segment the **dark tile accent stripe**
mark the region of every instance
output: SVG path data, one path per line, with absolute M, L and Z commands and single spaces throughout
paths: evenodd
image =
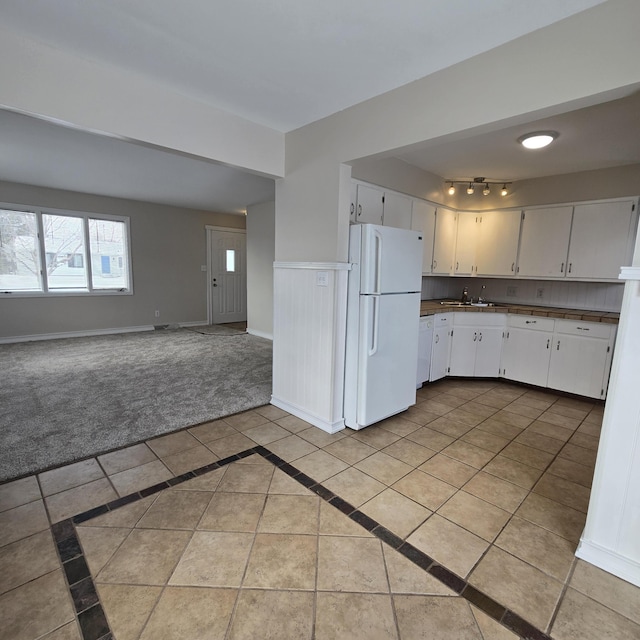
M 552 638 L 474 587 L 446 568 L 437 563 L 425 553 L 414 547 L 334 493 L 264 447 L 259 445 L 242 452 L 185 473 L 166 481 L 76 515 L 64 521 L 54 524 L 51 528 L 63 566 L 82 632 L 83 640 L 114 640 L 78 540 L 75 525 L 134 502 L 254 454 L 260 455 L 319 496 L 386 544 L 395 549 L 417 566 L 427 572 L 495 620 L 525 640 L 552 640 Z
M 496 620 L 501 620 L 506 613 L 506 609 L 501 605 L 469 584 L 467 584 L 464 590 L 461 594 L 468 601 L 487 613 L 491 612 L 489 615 Z
M 426 554 L 403 540 L 392 532 L 319 483 L 309 484 L 310 478 L 290 464 L 268 451 L 265 447 L 259 446 L 251 450 L 278 466 L 294 479 L 298 481 L 385 543 L 395 549 L 417 566 L 427 572 L 495 620 L 518 635 L 524 640 L 552 640 L 552 638 L 471 585 L 453 572 L 437 563 Z
M 66 578 L 69 590 L 77 615 L 82 634 L 84 640 L 114 640 L 79 541 L 75 526 L 101 515 L 130 504 L 161 491 L 257 453 L 256 448 L 252 448 L 224 459 L 182 474 L 165 482 L 160 483 L 78 514 L 66 520 L 53 524 L 51 529 Z M 271 453 L 261 447 L 263 457 Z

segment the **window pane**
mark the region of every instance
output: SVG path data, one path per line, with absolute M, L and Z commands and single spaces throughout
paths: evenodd
M 235 272 L 235 250 L 227 249 L 226 252 L 226 272 Z
M 46 265 L 49 289 L 87 289 L 87 281 L 84 257 L 85 250 L 84 243 L 83 218 L 70 217 L 48 214 L 42 214 L 46 259 Z
M 40 266 L 36 215 L 32 213 L 6 210 L 0 210 L 0 291 L 41 291 Z
M 92 272 L 92 284 L 94 289 L 129 289 L 129 283 L 126 244 L 126 227 L 124 222 L 107 220 L 89 219 L 90 248 Z

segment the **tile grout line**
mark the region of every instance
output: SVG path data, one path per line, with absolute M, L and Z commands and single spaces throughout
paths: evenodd
M 273 463 L 295 480 L 312 491 L 391 547 L 468 601 L 472 603 L 493 619 L 515 633 L 530 640 L 551 640 L 550 636 L 541 631 L 513 612 L 504 607 L 434 560 L 412 545 L 406 542 L 329 490 L 320 483 L 316 483 L 308 476 L 263 447 L 255 447 L 257 453 Z
M 423 570 L 511 631 L 530 640 L 552 640 L 550 636 L 541 631 L 516 614 L 489 597 L 409 543 L 405 541 L 315 480 L 261 445 L 251 448 L 149 487 L 78 514 L 51 526 L 52 531 L 63 567 L 81 631 L 84 640 L 109 640 L 113 638 L 77 536 L 75 526 L 93 518 L 210 472 L 254 454 L 258 454 L 337 509 Z M 73 589 L 82 582 L 84 590 Z

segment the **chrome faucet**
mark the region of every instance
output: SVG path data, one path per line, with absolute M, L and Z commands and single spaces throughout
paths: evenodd
M 487 286 L 483 285 L 481 287 L 481 291 L 478 297 L 478 303 L 483 303 L 485 299 L 484 294 L 486 287 Z

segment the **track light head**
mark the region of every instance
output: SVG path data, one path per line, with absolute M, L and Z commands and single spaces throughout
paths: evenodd
M 474 192 L 474 185 L 471 183 L 469 183 L 469 184 L 466 191 L 468 195 L 472 195 Z
M 453 182 L 451 182 L 448 190 L 448 194 L 450 195 L 454 195 L 456 191 L 456 189 Z
M 484 196 L 488 196 L 490 193 L 490 188 L 488 183 L 485 183 L 485 185 L 482 193 L 483 193 Z

